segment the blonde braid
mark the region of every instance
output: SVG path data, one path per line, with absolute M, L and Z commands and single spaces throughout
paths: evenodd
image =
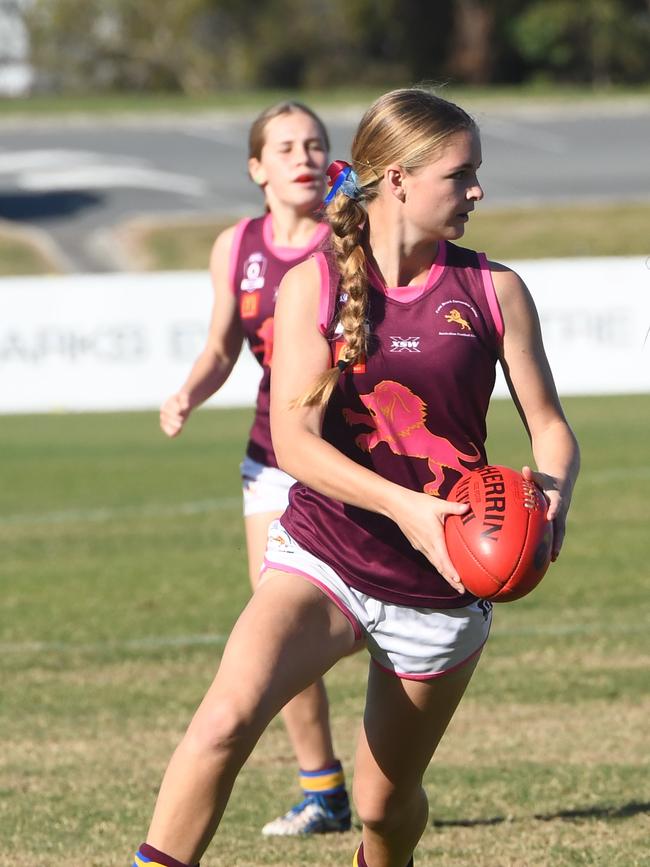
M 339 287 L 341 293 L 347 296 L 339 314 L 346 345 L 342 352 L 340 361 L 321 375 L 307 392 L 293 402 L 291 406 L 324 406 L 328 402 L 344 368 L 354 365 L 365 353 L 367 348 L 366 315 L 368 300 L 368 286 L 365 253 L 361 244 L 367 212 L 356 202 L 344 195 L 336 195 L 327 209 L 327 215 L 332 231 L 331 240 L 332 248 L 341 277 Z
M 340 275 L 340 291 L 347 296 L 338 316 L 343 329 L 346 346 L 342 355 L 343 359 L 353 366 L 365 353 L 367 348 L 366 319 L 368 300 L 368 283 L 365 252 L 361 244 L 366 217 L 365 210 L 355 201 L 344 196 L 339 196 L 333 201 L 328 213 L 328 217 L 332 228 L 332 245 Z

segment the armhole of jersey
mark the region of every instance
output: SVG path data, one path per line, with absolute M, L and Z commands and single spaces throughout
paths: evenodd
M 478 253 L 481 275 L 486 298 L 499 340 L 503 340 L 504 330 L 504 325 L 494 285 L 491 271 L 488 262 L 487 257 L 485 253 Z
M 318 327 L 322 334 L 326 334 L 330 324 L 332 314 L 329 269 L 326 257 L 323 252 L 319 251 L 313 254 L 319 269 L 320 279 L 320 291 L 319 304 Z
M 236 269 L 240 251 L 243 235 L 252 218 L 244 218 L 236 224 L 230 253 L 229 270 L 229 283 L 230 289 L 233 295 L 237 295 L 237 288 L 235 284 L 236 273 Z

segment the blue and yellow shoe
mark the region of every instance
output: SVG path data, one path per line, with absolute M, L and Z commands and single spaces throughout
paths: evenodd
M 342 832 L 350 830 L 351 824 L 351 811 L 346 791 L 334 796 L 310 793 L 298 804 L 282 816 L 266 824 L 261 831 L 264 836 L 292 836 Z

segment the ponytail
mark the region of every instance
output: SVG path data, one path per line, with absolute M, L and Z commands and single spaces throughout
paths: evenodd
M 331 244 L 340 276 L 339 289 L 345 300 L 339 312 L 339 321 L 342 327 L 345 344 L 340 358 L 333 367 L 322 373 L 308 391 L 293 402 L 292 406 L 326 406 L 343 371 L 358 362 L 367 352 L 366 314 L 368 303 L 368 282 L 365 251 L 362 243 L 365 231 L 366 213 L 358 200 L 363 194 L 363 190 L 353 181 L 347 180 L 351 173 L 347 164 L 338 162 L 332 165 L 337 167 L 339 172 L 348 170 L 346 174 L 346 188 L 340 185 L 325 211 L 332 231 Z M 332 189 L 336 188 L 336 178 L 330 173 Z

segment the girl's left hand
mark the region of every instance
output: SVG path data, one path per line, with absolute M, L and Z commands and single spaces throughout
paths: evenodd
M 565 536 L 566 524 L 566 518 L 571 498 L 565 494 L 560 480 L 546 473 L 534 471 L 528 466 L 524 466 L 521 471 L 525 479 L 534 483 L 544 494 L 548 503 L 547 519 L 553 523 L 553 538 L 551 558 L 553 562 L 557 560 Z

